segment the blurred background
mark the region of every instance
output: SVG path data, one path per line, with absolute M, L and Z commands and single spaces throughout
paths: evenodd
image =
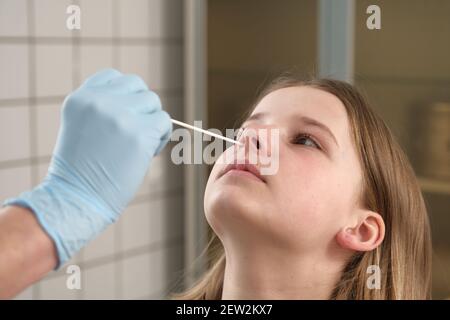
M 205 127 L 223 129 L 236 127 L 263 84 L 286 70 L 347 80 L 357 85 L 388 124 L 409 156 L 417 173 L 429 211 L 433 232 L 433 298 L 450 298 L 450 11 L 450 2 L 446 0 L 353 1 L 349 0 L 80 0 L 0 0 L 0 200 L 13 196 L 39 183 L 45 175 L 56 138 L 61 104 L 65 96 L 79 85 L 85 77 L 101 68 L 110 67 L 140 75 L 161 98 L 164 108 L 176 119 L 190 123 L 202 119 Z M 18 298 L 31 299 L 158 299 L 167 297 L 168 293 L 191 283 L 202 270 L 204 263 L 197 259 L 210 235 L 203 216 L 202 197 L 209 168 L 199 165 L 175 166 L 170 160 L 170 147 L 154 160 L 142 188 L 119 221 L 66 264 L 78 264 L 82 271 L 82 290 L 66 289 L 66 266 L 54 272 L 22 293 Z M 66 29 L 66 9 L 71 3 L 81 7 L 81 30 Z M 369 30 L 366 25 L 368 7 L 375 4 L 381 8 L 381 30 Z

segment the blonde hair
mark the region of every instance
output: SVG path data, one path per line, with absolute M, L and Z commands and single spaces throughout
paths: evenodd
M 254 106 L 265 96 L 271 92 L 283 88 L 301 86 L 313 87 L 335 95 L 345 106 L 351 127 L 352 135 L 362 168 L 363 180 L 363 189 L 361 193 L 361 203 L 368 209 L 378 213 L 383 217 L 386 228 L 385 238 L 378 248 L 372 251 L 355 253 L 347 264 L 339 280 L 330 295 L 330 299 L 429 299 L 431 295 L 431 238 L 428 217 L 422 194 L 413 170 L 406 156 L 383 121 L 373 111 L 366 100 L 355 87 L 345 82 L 328 79 L 304 79 L 289 75 L 284 75 L 271 82 L 259 95 Z M 184 292 L 172 296 L 177 299 L 221 299 L 226 259 L 223 248 L 218 237 L 214 234 L 206 250 L 212 254 L 212 260 L 209 269 L 194 286 Z M 367 271 L 370 265 L 380 266 L 381 274 L 381 289 L 369 289 L 366 284 L 368 276 Z

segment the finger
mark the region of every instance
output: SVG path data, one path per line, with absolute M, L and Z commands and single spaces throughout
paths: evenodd
M 83 85 L 90 86 L 94 86 L 103 85 L 116 78 L 120 78 L 123 74 L 117 70 L 110 68 L 109 69 L 105 69 L 98 72 L 87 78 L 83 84 Z
M 151 91 L 144 91 L 138 93 L 130 94 L 123 96 L 117 97 L 119 104 L 123 99 L 123 105 L 127 107 L 132 109 L 136 113 L 143 114 L 150 113 L 161 110 L 162 108 L 160 99 L 157 94 Z
M 155 155 L 160 153 L 165 146 L 169 140 L 172 132 L 172 123 L 170 117 L 168 113 L 164 111 L 158 111 L 150 114 L 142 115 L 140 119 L 141 125 L 143 128 L 142 130 L 145 132 L 149 139 L 156 140 L 158 144 L 155 153 Z
M 133 74 L 127 74 L 129 75 L 124 75 L 120 77 L 112 79 L 107 85 L 106 88 L 109 91 L 116 93 L 122 94 L 131 93 L 135 93 L 143 91 L 148 91 L 148 88 L 144 81 L 138 76 Z

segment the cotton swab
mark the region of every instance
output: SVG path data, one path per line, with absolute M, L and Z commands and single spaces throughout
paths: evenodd
M 200 132 L 204 134 L 209 135 L 213 137 L 227 141 L 238 145 L 242 145 L 242 143 L 232 139 L 225 137 L 221 135 L 216 134 L 207 130 L 202 129 L 185 123 L 177 120 L 171 119 L 172 123 L 173 123 L 182 127 L 183 127 L 196 131 Z

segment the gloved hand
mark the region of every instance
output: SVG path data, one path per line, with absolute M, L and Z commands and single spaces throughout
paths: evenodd
M 75 91 L 66 97 L 62 110 L 62 122 L 50 165 L 45 180 L 31 191 L 22 193 L 19 197 L 7 200 L 3 205 L 19 205 L 32 210 L 43 228 L 53 240 L 56 246 L 59 259 L 58 267 L 65 262 L 84 245 L 117 219 L 137 191 L 149 167 L 151 159 L 165 146 L 170 136 L 172 127 L 169 115 L 161 109 L 161 103 L 157 95 L 148 89 L 144 82 L 136 75 L 124 75 L 115 70 L 109 69 L 97 73 L 88 79 Z

